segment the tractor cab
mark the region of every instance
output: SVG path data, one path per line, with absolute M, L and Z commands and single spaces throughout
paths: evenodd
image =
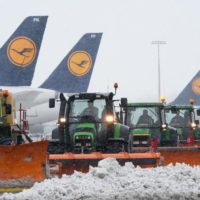
M 161 137 L 161 132 L 166 130 L 166 125 L 164 115 L 164 107 L 162 103 L 128 103 L 124 105 L 123 102 L 123 98 L 121 101 L 121 105 L 123 105 L 121 112 L 125 113 L 120 116 L 124 116 L 123 119 L 124 124 L 130 127 L 129 129 L 130 137 L 130 146 L 136 147 L 149 146 L 150 146 L 152 141 L 156 139 L 158 143 L 160 143 Z
M 75 94 L 69 97 L 67 101 L 66 99 L 61 100 L 61 106 L 58 123 L 58 129 L 59 143 L 64 147 L 64 151 L 70 151 L 78 153 L 91 152 L 97 151 L 106 152 L 117 152 L 124 151 L 128 144 L 128 127 L 123 125 L 118 122 L 115 112 L 114 106 L 114 102 L 113 98 L 114 94 L 112 93 L 85 93 Z
M 167 123 L 169 127 L 174 127 L 172 128 L 176 129 L 177 135 L 177 143 L 180 144 L 185 144 L 190 143 L 195 141 L 193 140 L 198 140 L 199 138 L 199 130 L 197 127 L 197 126 L 199 123 L 199 121 L 195 119 L 195 114 L 194 109 L 192 105 L 184 106 L 177 106 L 169 105 L 171 106 L 166 106 L 165 109 L 166 123 Z

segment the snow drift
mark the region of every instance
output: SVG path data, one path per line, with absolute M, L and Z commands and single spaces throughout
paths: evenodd
M 17 194 L 11 194 L 5 193 L 0 198 L 2 200 L 52 200 L 56 199 L 63 200 L 74 200 L 78 199 L 91 200 L 97 199 L 102 200 L 124 199 L 131 200 L 137 199 L 154 200 L 160 199 L 164 200 L 169 199 L 200 199 L 200 166 L 193 167 L 183 164 L 178 164 L 175 166 L 170 165 L 163 167 L 143 169 L 138 167 L 135 168 L 131 163 L 128 163 L 124 166 L 120 166 L 116 160 L 111 158 L 107 158 L 99 162 L 98 167 L 91 167 L 89 172 L 85 174 L 76 171 L 72 176 L 64 175 L 61 179 L 57 178 L 48 179 L 40 183 L 35 183 L 32 188 Z

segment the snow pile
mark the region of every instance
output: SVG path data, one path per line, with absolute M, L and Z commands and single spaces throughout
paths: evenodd
M 115 159 L 110 158 L 100 161 L 98 167 L 94 168 L 91 167 L 89 172 L 85 174 L 77 172 L 70 176 L 64 175 L 61 179 L 57 178 L 46 180 L 41 183 L 37 183 L 30 189 L 17 194 L 3 194 L 0 198 L 2 200 L 52 200 L 56 199 L 63 200 L 73 200 L 77 199 L 92 200 L 96 199 L 101 200 L 125 199 L 130 200 L 139 199 L 151 200 L 164 199 L 200 199 L 200 166 L 192 167 L 185 164 L 178 164 L 175 166 L 170 165 L 165 167 L 142 169 L 138 167 L 136 169 L 131 163 L 127 163 L 122 168 Z
M 34 181 L 30 178 L 21 178 L 23 179 L 19 179 L 5 180 L 0 180 L 0 188 L 4 188 L 17 187 L 31 187 L 34 183 Z

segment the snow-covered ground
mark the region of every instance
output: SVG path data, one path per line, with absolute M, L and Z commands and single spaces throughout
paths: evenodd
M 136 199 L 138 200 L 143 199 L 147 200 L 152 199 L 152 200 L 163 199 L 161 200 L 170 199 L 177 199 L 181 200 L 185 199 L 189 200 L 196 199 L 200 199 L 200 166 L 193 167 L 183 164 L 178 164 L 175 166 L 170 165 L 165 167 L 161 167 L 150 169 L 142 169 L 138 167 L 136 169 L 131 163 L 127 163 L 122 168 L 115 159 L 108 158 L 100 161 L 98 167 L 94 168 L 91 167 L 89 172 L 85 174 L 77 172 L 70 176 L 64 175 L 61 179 L 57 178 L 50 179 L 40 183 L 36 183 L 32 188 L 17 194 L 3 194 L 0 198 L 2 200 L 69 200 L 95 200 L 93 199 L 104 200 L 123 199 L 132 200 Z

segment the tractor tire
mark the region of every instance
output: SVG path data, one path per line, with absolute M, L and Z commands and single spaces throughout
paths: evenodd
M 129 135 L 128 146 L 128 152 L 131 153 L 133 152 L 133 135 L 131 134 Z
M 120 128 L 120 133 L 122 138 L 124 138 L 124 141 L 127 142 L 128 145 L 129 137 L 129 127 L 124 125 L 121 125 Z
M 58 128 L 56 128 L 52 130 L 52 139 L 59 139 L 58 130 Z
M 13 140 L 9 137 L 3 137 L 5 138 L 0 138 L 0 145 L 11 145 L 12 141 Z

